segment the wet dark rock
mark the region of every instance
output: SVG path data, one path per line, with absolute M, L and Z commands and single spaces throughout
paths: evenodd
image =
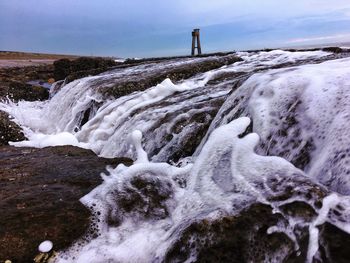
M 52 65 L 47 65 L 45 66 L 35 66 L 15 68 L 0 68 L 0 100 L 4 100 L 7 97 L 15 101 L 22 100 L 32 101 L 39 100 L 44 100 L 48 99 L 49 95 L 48 90 L 40 85 L 32 85 L 27 82 L 33 81 L 38 82 L 45 83 L 49 85 L 47 81 L 52 77 L 53 68 Z
M 322 48 L 322 51 L 330 52 L 335 53 L 350 52 L 346 49 L 343 49 L 339 47 L 324 47 L 326 48 Z
M 9 115 L 6 112 L 0 111 L 0 145 L 8 145 L 9 140 L 10 141 L 20 141 L 25 140 L 25 137 L 20 127 L 10 119 Z
M 197 254 L 197 258 L 194 262 L 235 262 L 239 263 L 244 262 L 283 262 L 294 255 L 293 243 L 287 235 L 283 233 L 277 233 L 267 234 L 267 230 L 282 220 L 281 214 L 272 214 L 272 208 L 266 205 L 260 204 L 255 204 L 235 216 L 226 216 L 213 220 L 203 219 L 193 223 L 184 230 L 180 238 L 167 253 L 166 258 L 166 262 L 183 262 L 190 258 L 192 253 Z
M 62 80 L 66 77 L 71 73 L 71 61 L 68 59 L 61 59 L 54 62 L 54 76 L 55 80 Z
M 49 64 L 50 65 L 30 66 L 24 67 L 4 68 L 0 68 L 0 82 L 4 82 L 12 80 L 13 81 L 17 81 L 25 83 L 31 80 L 38 80 L 47 81 L 51 78 L 53 77 L 53 65 Z
M 210 217 L 203 217 L 192 222 L 184 223 L 183 228 L 178 230 L 180 234 L 180 238 L 176 240 L 166 254 L 165 262 L 184 262 L 191 258 L 191 262 L 278 262 L 301 263 L 306 261 L 309 241 L 309 228 L 304 223 L 310 223 L 316 218 L 317 212 L 305 201 L 296 201 L 278 207 L 283 213 L 276 213 L 271 206 L 260 203 L 254 203 L 235 215 L 224 215 L 214 219 Z M 320 226 L 320 244 L 319 251 L 314 258 L 314 262 L 348 262 L 350 257 L 349 250 L 350 235 L 331 224 L 327 223 Z M 292 238 L 283 231 L 268 231 L 277 226 L 282 228 L 288 225 L 288 218 L 304 222 L 295 226 L 293 232 L 300 248 L 296 250 L 295 243 Z M 316 202 L 322 200 L 326 193 L 308 181 L 310 185 L 309 191 L 303 191 L 305 195 L 311 194 Z M 285 195 L 279 195 L 280 199 L 289 198 L 296 194 L 291 190 Z M 275 182 L 276 186 L 286 184 L 279 182 Z
M 234 88 L 234 89 L 238 87 L 245 81 L 242 80 L 246 80 L 250 74 L 245 72 L 223 72 L 218 74 L 214 77 L 208 82 L 208 85 L 218 85 L 223 82 L 235 79 L 237 79 L 237 86 L 232 87 Z M 245 76 L 247 77 L 242 77 Z
M 194 152 L 204 136 L 212 120 L 215 116 L 220 107 L 224 101 L 224 97 L 217 97 L 219 98 L 203 100 L 199 103 L 185 106 L 178 111 L 170 112 L 153 124 L 152 128 L 153 130 L 160 129 L 164 130 L 162 138 L 155 138 L 156 135 L 152 133 L 148 133 L 144 135 L 146 141 L 159 141 L 159 143 L 156 147 L 150 148 L 146 147 L 147 151 L 151 157 L 160 154 L 164 157 L 166 154 L 166 161 L 178 162 L 180 158 L 191 156 Z M 192 110 L 197 110 L 197 114 L 189 114 L 182 118 L 178 118 L 179 115 Z M 200 111 L 200 108 L 208 107 L 206 111 Z M 159 103 L 160 107 L 163 104 L 167 102 L 166 100 Z M 174 121 L 170 129 L 168 123 Z M 156 156 L 153 160 L 158 160 Z
M 47 100 L 49 97 L 49 93 L 48 89 L 45 88 L 40 86 L 34 86 L 27 84 L 19 82 L 11 81 L 9 84 L 8 88 L 7 95 L 11 100 L 15 101 L 24 100 L 28 101 Z
M 173 82 L 177 82 L 207 71 L 222 67 L 222 66 L 235 63 L 235 62 L 242 61 L 242 59 L 235 56 L 231 55 L 210 59 L 206 59 L 183 65 L 179 65 L 166 69 L 162 69 L 152 72 L 149 74 L 141 75 L 136 79 L 127 79 L 121 80 L 116 83 L 114 83 L 112 87 L 110 85 L 105 85 L 99 88 L 101 92 L 107 96 L 111 96 L 117 98 L 131 93 L 135 91 L 142 91 L 147 89 L 160 83 L 167 78 L 171 79 Z
M 345 263 L 349 262 L 350 258 L 350 235 L 334 226 L 328 223 L 325 223 L 321 230 L 323 244 L 326 248 L 329 260 L 329 262 L 340 263 Z
M 71 68 L 73 72 L 75 72 L 92 69 L 102 68 L 106 68 L 117 65 L 115 61 L 111 59 L 101 58 L 100 58 L 81 57 L 77 59 L 72 61 Z
M 144 132 L 144 147 L 149 156 L 152 161 L 173 162 L 177 162 L 182 158 L 190 156 L 195 152 L 198 146 L 207 132 L 209 126 L 227 97 L 231 89 L 233 90 L 239 87 L 243 80 L 247 78 L 249 74 L 241 74 L 237 73 L 235 78 L 226 79 L 228 75 L 219 75 L 213 78 L 212 82 L 199 89 L 177 93 L 151 105 L 140 108 L 132 113 L 130 117 L 146 116 L 152 113 L 152 109 L 166 108 L 175 104 L 179 101 L 193 101 L 190 103 L 184 104 L 180 107 L 165 111 L 165 112 L 148 124 L 147 132 Z M 210 92 L 214 93 L 222 91 L 221 96 L 206 96 Z M 221 83 L 216 83 L 216 79 L 220 79 Z M 199 98 L 198 100 L 192 98 Z
M 123 216 L 132 214 L 134 219 L 139 220 L 141 217 L 147 219 L 165 219 L 169 214 L 166 202 L 168 199 L 172 197 L 174 191 L 170 179 L 159 177 L 154 174 L 149 173 L 140 175 L 131 179 L 131 181 L 126 184 L 121 192 L 112 193 L 114 199 L 119 210 L 116 211 L 112 209 L 109 218 L 110 222 L 108 223 L 122 221 Z
M 131 160 L 123 158 L 107 159 L 97 157 L 92 151 L 70 146 L 50 147 L 41 149 L 27 148 L 16 148 L 3 145 L 0 149 L 0 209 L 1 213 L 0 222 L 0 263 L 9 258 L 13 262 L 31 262 L 37 252 L 38 245 L 45 240 L 51 240 L 54 245 L 54 250 L 62 249 L 68 246 L 76 239 L 83 235 L 89 226 L 90 212 L 78 200 L 101 183 L 100 173 L 109 165 L 115 166 L 120 163 L 131 165 Z
M 68 83 L 74 81 L 74 80 L 90 76 L 94 76 L 102 73 L 108 70 L 110 68 L 108 67 L 102 67 L 95 69 L 91 69 L 87 70 L 74 72 L 70 74 L 66 77 L 65 82 Z
M 207 53 L 194 56 L 189 56 L 191 55 L 185 56 L 175 56 L 159 57 L 143 58 L 139 59 L 131 58 L 126 59 L 122 64 L 135 64 L 155 62 L 159 62 L 167 60 L 176 59 L 196 58 L 202 58 L 214 56 L 219 56 L 217 57 L 231 55 L 235 53 L 234 51 L 229 51 L 231 52 L 221 52 Z
M 95 75 L 104 71 L 113 66 L 118 65 L 114 60 L 103 58 L 81 57 L 75 60 L 63 59 L 58 60 L 54 62 L 54 76 L 55 80 L 60 80 L 64 79 L 71 74 L 70 81 L 79 78 L 84 77 L 90 75 Z

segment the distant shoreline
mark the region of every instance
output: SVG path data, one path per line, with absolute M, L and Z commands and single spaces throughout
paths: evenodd
M 12 51 L 0 51 L 0 68 L 8 68 L 21 67 L 34 66 L 51 65 L 55 60 L 64 59 L 74 60 L 80 57 L 99 57 L 112 59 L 116 59 L 119 57 L 107 56 L 92 56 L 59 54 L 39 53 L 32 52 Z M 321 49 L 327 47 L 337 47 L 350 48 L 350 42 L 343 42 L 341 43 L 316 44 L 306 45 L 299 45 L 286 47 L 264 48 L 260 49 L 240 50 L 239 51 L 249 52 L 260 51 L 265 51 L 278 49 L 287 50 L 297 50 L 304 51 L 317 49 Z M 177 58 L 192 57 L 188 55 L 182 55 L 180 56 L 154 57 L 145 57 L 137 60 L 161 60 L 167 58 Z M 234 51 L 223 51 L 221 52 L 211 52 L 202 54 L 201 57 L 204 57 L 214 55 L 223 55 L 236 52 Z M 134 57 L 134 59 L 131 58 L 131 60 L 136 60 Z
M 52 64 L 55 60 L 62 59 L 62 58 L 73 59 L 77 58 L 80 56 L 70 55 L 56 54 L 34 53 L 25 52 L 5 51 L 0 51 L 0 68 L 24 67 L 29 66 L 36 66 Z
M 82 56 L 76 55 L 54 54 L 38 53 L 25 52 L 9 51 L 0 51 L 0 60 L 26 60 L 30 59 L 37 60 L 41 59 L 40 60 L 44 59 L 49 60 L 54 60 L 64 58 L 73 59 Z

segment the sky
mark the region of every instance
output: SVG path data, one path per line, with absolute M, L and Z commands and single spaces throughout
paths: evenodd
M 103 56 L 130 57 L 147 57 L 191 54 L 191 32 L 193 28 L 200 28 L 202 49 L 204 53 L 224 51 L 310 45 L 328 43 L 350 42 L 350 0 L 185 0 L 23 0 L 0 0 L 0 50 Z

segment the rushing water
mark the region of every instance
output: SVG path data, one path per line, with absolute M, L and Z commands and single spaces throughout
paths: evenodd
M 113 70 L 97 76 L 80 79 L 63 86 L 48 102 L 36 102 L 0 103 L 0 109 L 7 111 L 23 129 L 29 140 L 12 144 L 16 146 L 29 146 L 40 147 L 69 144 L 91 149 L 103 157 L 127 156 L 136 160 L 131 167 L 119 166 L 102 175 L 104 182 L 81 200 L 93 213 L 90 232 L 66 251 L 59 254 L 57 262 L 194 262 L 201 256 L 203 251 L 217 242 L 219 235 L 211 232 L 210 241 L 201 240 L 198 233 L 190 233 L 191 238 L 186 241 L 185 235 L 195 222 L 215 222 L 225 217 L 238 217 L 255 204 L 261 204 L 270 208 L 275 219 L 264 233 L 268 237 L 281 232 L 286 241 L 273 250 L 267 245 L 262 249 L 262 257 L 253 258 L 248 252 L 242 256 L 242 262 L 281 262 L 294 257 L 310 262 L 327 258 L 320 250 L 322 235 L 318 228 L 327 222 L 350 234 L 350 179 L 350 154 L 348 128 L 350 117 L 348 98 L 350 94 L 350 58 L 331 60 L 330 53 L 320 51 L 306 52 L 277 51 L 236 54 L 244 60 L 175 83 L 168 79 L 144 91 L 135 92 L 118 98 L 106 97 L 100 90 L 122 79 L 137 79 L 138 74 L 146 74 L 207 59 L 180 59 Z M 288 213 L 302 204 L 307 213 Z M 181 253 L 173 253 L 180 247 L 182 258 L 176 258 Z
M 227 97 L 229 92 L 255 71 L 263 70 L 272 66 L 284 65 L 288 63 L 296 63 L 325 57 L 330 54 L 322 51 L 310 52 L 296 52 L 272 51 L 274 52 L 246 53 L 238 54 L 245 60 L 198 75 L 175 84 L 168 78 L 161 83 L 142 92 L 135 92 L 117 99 L 106 97 L 99 92 L 102 88 L 111 87 L 120 80 L 131 79 L 137 80 L 139 75 L 153 74 L 169 68 L 207 60 L 211 58 L 187 59 L 129 67 L 104 73 L 98 76 L 83 78 L 67 84 L 49 102 L 20 102 L 16 104 L 4 105 L 0 107 L 9 112 L 24 129 L 29 142 L 23 142 L 15 145 L 43 147 L 51 145 L 66 144 L 78 145 L 92 149 L 98 154 L 105 157 L 121 156 L 135 157 L 127 139 L 129 134 L 134 130 L 141 130 L 145 136 L 144 147 L 150 155 L 151 159 L 159 161 L 168 161 L 172 155 L 171 151 L 185 143 L 186 136 L 208 126 L 218 110 Z

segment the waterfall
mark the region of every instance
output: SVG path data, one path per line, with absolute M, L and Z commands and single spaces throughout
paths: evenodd
M 135 129 L 141 130 L 145 137 L 144 146 L 153 161 L 176 161 L 193 154 L 211 122 L 231 91 L 237 87 L 254 72 L 265 70 L 272 66 L 285 65 L 289 63 L 301 63 L 305 61 L 311 62 L 318 59 L 326 58 L 330 53 L 320 51 L 308 52 L 288 52 L 279 50 L 271 52 L 248 53 L 244 52 L 238 53 L 243 61 L 198 74 L 188 79 L 181 80 L 175 83 L 168 79 L 144 91 L 136 91 L 117 98 L 105 95 L 103 90 L 127 79 L 135 82 L 142 76 L 152 76 L 168 69 L 209 61 L 216 58 L 202 58 L 178 59 L 162 62 L 145 64 L 113 70 L 100 75 L 76 80 L 67 84 L 50 100 L 44 103 L 19 101 L 20 103 L 0 104 L 0 108 L 12 115 L 17 123 L 23 127 L 25 134 L 29 141 L 13 143 L 17 146 L 29 146 L 40 147 L 70 144 L 91 149 L 101 156 L 106 157 L 122 156 L 135 158 L 129 136 Z

